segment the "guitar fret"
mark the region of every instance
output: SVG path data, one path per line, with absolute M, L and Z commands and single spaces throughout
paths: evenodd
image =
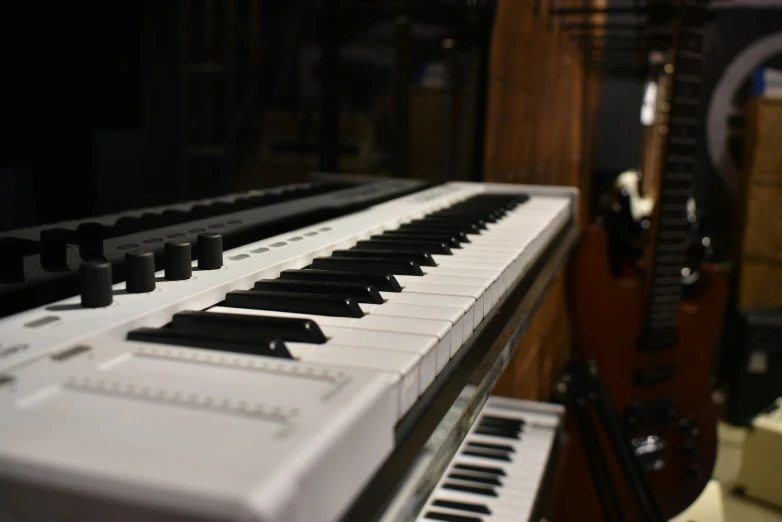
M 650 310 L 653 314 L 662 315 L 670 314 L 672 309 L 676 308 L 675 304 L 675 300 L 681 299 L 681 291 L 676 293 L 672 293 L 662 296 L 669 298 L 667 302 L 663 303 L 653 304 L 650 308 Z
M 702 82 L 701 78 L 697 76 L 685 74 L 679 74 L 677 77 L 677 81 L 691 83 L 695 84 L 700 85 Z
M 678 304 L 680 301 L 680 296 L 676 295 L 663 295 L 661 296 L 657 296 L 653 297 L 653 303 L 658 304 L 667 304 L 674 303 Z
M 671 230 L 662 230 L 657 236 L 663 239 L 687 239 L 687 231 L 680 232 Z
M 667 188 L 663 190 L 663 194 L 669 194 L 673 196 L 685 196 L 689 197 L 691 195 L 691 191 L 686 189 L 669 189 Z
M 702 54 L 690 51 L 686 51 L 680 50 L 679 53 L 679 57 L 682 58 L 694 58 L 699 60 L 702 58 Z
M 657 293 L 670 293 L 673 291 L 678 292 L 680 289 L 678 283 L 676 284 L 663 284 L 655 285 L 653 290 Z M 680 269 L 673 272 L 669 273 L 679 275 L 681 271 Z
M 699 105 L 699 99 L 697 98 L 686 97 L 680 96 L 676 96 L 673 100 L 674 104 L 691 105 L 689 106 L 695 105 Z
M 695 162 L 695 157 L 690 155 L 668 155 L 668 161 L 671 162 L 687 163 L 694 164 Z
M 658 264 L 681 265 L 686 257 L 682 255 L 670 254 L 669 255 L 659 256 L 655 256 L 655 260 Z M 680 269 L 678 265 L 674 269 Z
M 682 245 L 682 243 L 679 242 L 675 243 L 658 243 L 658 250 L 665 250 L 668 256 L 672 256 L 678 253 L 682 253 L 686 250 L 686 246 Z M 684 256 L 681 257 L 684 258 Z
M 684 181 L 691 182 L 693 174 L 689 172 L 672 172 L 664 174 L 665 178 L 671 180 Z
M 657 274 L 664 275 L 669 275 L 674 274 L 678 275 L 682 272 L 680 268 L 675 268 L 673 269 L 666 269 L 665 271 L 661 270 L 655 270 L 656 275 Z
M 675 328 L 678 317 L 677 319 L 672 319 L 664 321 L 649 321 L 649 328 L 653 328 L 659 330 L 664 330 L 670 328 Z
M 674 125 L 678 126 L 697 127 L 699 126 L 698 120 L 695 118 L 672 117 L 669 122 L 669 126 Z
M 670 222 L 679 223 L 685 223 L 687 219 L 687 214 L 686 210 L 683 210 L 679 212 L 672 212 L 672 211 L 661 213 L 660 218 L 660 224 L 666 224 Z
M 686 259 L 685 250 L 679 241 L 678 243 L 672 244 L 678 248 L 667 249 L 665 255 L 655 255 L 654 258 L 658 265 L 664 267 L 667 265 L 679 265 Z
M 678 309 L 677 311 L 668 313 L 664 315 L 650 315 L 650 324 L 654 325 L 657 327 L 665 325 L 670 325 L 675 324 L 678 317 Z
M 685 216 L 681 216 L 677 218 L 671 218 L 667 219 L 663 218 L 660 218 L 660 228 L 664 227 L 669 229 L 685 227 L 687 222 Z
M 664 284 L 677 284 L 682 280 L 678 277 L 672 277 L 668 276 L 668 277 L 655 278 L 655 283 Z
M 696 140 L 693 138 L 688 138 L 671 136 L 669 139 L 669 143 L 680 144 L 696 145 Z

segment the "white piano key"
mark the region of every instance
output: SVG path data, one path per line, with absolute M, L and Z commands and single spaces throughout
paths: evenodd
M 395 304 L 403 304 L 420 305 L 438 307 L 455 307 L 461 309 L 464 313 L 464 331 L 463 340 L 469 338 L 475 328 L 474 311 L 475 300 L 469 297 L 429 294 L 423 294 L 407 292 L 380 292 L 381 295 L 387 302 Z
M 451 307 L 430 306 L 407 304 L 395 304 L 390 302 L 380 305 L 360 303 L 360 307 L 366 313 L 376 315 L 425 319 L 431 319 L 448 321 L 452 324 L 451 335 L 451 355 L 457 352 L 463 343 L 464 339 L 464 311 L 459 308 Z M 447 361 L 438 360 L 437 373 L 446 365 Z
M 333 344 L 416 353 L 421 357 L 419 376 L 422 387 L 428 387 L 439 372 L 436 348 L 440 340 L 436 337 L 402 333 L 338 327 L 327 325 L 320 325 L 321 329 L 328 338 L 328 344 Z
M 434 337 L 438 340 L 435 350 L 436 366 L 441 366 L 439 362 L 441 358 L 450 359 L 451 339 L 451 323 L 447 321 L 387 316 L 367 315 L 361 318 L 349 318 L 313 315 L 261 310 L 216 306 L 209 309 L 210 312 L 229 313 L 242 313 L 251 315 L 304 318 L 314 320 L 321 328 L 328 326 L 376 331 L 407 333 Z
M 415 403 L 422 390 L 418 377 L 419 356 L 411 352 L 406 352 L 375 349 L 328 343 L 319 345 L 306 343 L 286 342 L 287 348 L 295 358 L 308 363 L 317 363 L 363 370 L 371 370 L 392 373 L 399 377 L 395 384 L 395 391 L 398 396 L 397 419 L 401 418 Z
M 486 310 L 484 308 L 484 296 L 485 292 L 483 287 L 475 286 L 448 284 L 424 283 L 415 283 L 405 287 L 404 291 L 409 292 L 427 294 L 450 295 L 465 297 L 471 297 L 476 300 L 474 311 L 475 323 L 478 325 L 483 318 Z

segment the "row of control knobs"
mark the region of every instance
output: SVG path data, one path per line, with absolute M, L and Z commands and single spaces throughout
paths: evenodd
M 113 302 L 112 279 L 112 265 L 106 261 L 95 260 L 83 263 L 80 268 L 81 303 L 83 307 L 90 308 L 106 307 Z M 155 258 L 152 252 L 138 250 L 127 253 L 125 257 L 126 281 L 126 292 L 131 293 L 145 293 L 153 291 L 156 287 L 155 272 Z M 174 281 L 187 280 L 192 276 L 192 255 L 190 242 L 172 242 L 165 244 L 164 257 L 165 279 Z M 222 235 L 215 233 L 203 233 L 198 236 L 197 247 L 198 268 L 202 270 L 215 270 L 221 268 L 223 256 Z

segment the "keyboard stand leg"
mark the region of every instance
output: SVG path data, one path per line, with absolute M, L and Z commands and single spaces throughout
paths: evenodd
M 619 415 L 598 372 L 596 364 L 592 361 L 573 361 L 568 366 L 557 387 L 562 394 L 562 400 L 573 414 L 580 437 L 583 443 L 589 469 L 605 521 L 610 522 L 614 520 L 614 513 L 617 513 L 620 521 L 625 519 L 617 494 L 593 420 L 592 407 L 603 429 L 609 446 L 608 450 L 614 452 L 623 475 L 629 486 L 644 522 L 665 522 L 666 519 L 647 481 L 640 464 L 631 447 L 629 438 L 622 428 Z
M 625 522 L 626 518 L 619 502 L 616 490 L 610 479 L 610 473 L 599 440 L 586 399 L 578 399 L 573 407 L 572 411 L 583 446 L 590 474 L 592 476 L 597 498 L 604 516 L 604 522 L 613 522 L 617 520 Z

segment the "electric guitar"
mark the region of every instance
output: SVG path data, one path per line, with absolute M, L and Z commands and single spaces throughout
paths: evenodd
M 617 273 L 610 264 L 608 234 L 600 223 L 587 227 L 569 270 L 569 293 L 576 351 L 583 358 L 596 360 L 616 407 L 624 416 L 629 438 L 665 515 L 672 518 L 697 499 L 711 476 L 716 454 L 716 411 L 711 399 L 711 360 L 726 302 L 727 276 L 709 265 L 701 267 L 699 279 L 688 296 L 684 297 L 682 275 L 687 266 L 687 241 L 689 225 L 687 209 L 695 168 L 699 92 L 705 10 L 694 1 L 684 0 L 680 4 L 670 59 L 664 69 L 664 98 L 659 102 L 647 153 L 656 160 L 645 163 L 655 185 L 650 193 L 654 205 L 648 221 L 648 238 L 638 263 Z
M 641 193 L 642 172 L 634 169 L 630 169 L 623 172 L 617 177 L 613 189 L 605 199 L 601 215 L 604 226 L 609 235 L 612 269 L 615 275 L 623 273 L 622 264 L 636 264 L 642 257 L 649 240 L 649 231 L 654 202 L 650 195 Z M 695 283 L 699 280 L 702 266 L 709 263 L 713 256 L 713 245 L 710 237 L 703 233 L 703 214 L 698 208 L 695 198 L 691 197 L 686 201 L 687 236 L 683 247 L 687 253 L 687 259 L 681 273 L 684 295 L 689 295 Z

